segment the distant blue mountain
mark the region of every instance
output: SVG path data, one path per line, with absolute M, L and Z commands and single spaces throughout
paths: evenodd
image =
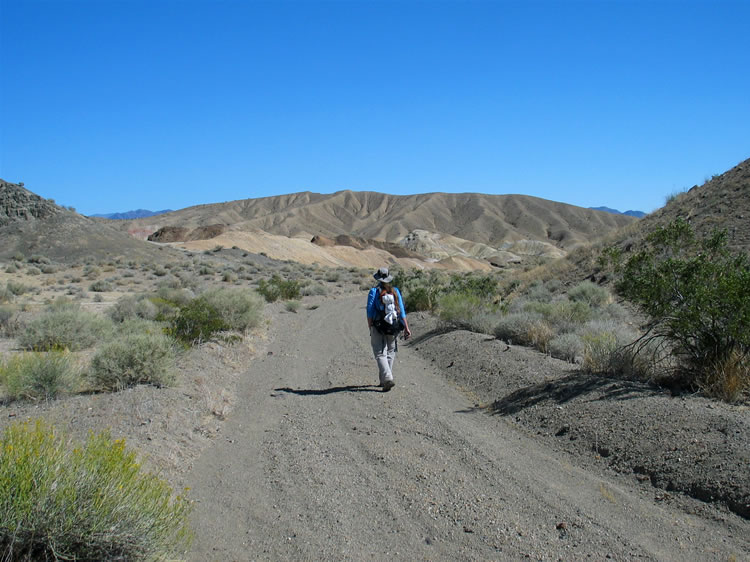
M 625 212 L 621 212 L 615 209 L 610 208 L 603 206 L 599 207 L 590 207 L 590 209 L 602 211 L 607 212 L 613 214 L 621 214 L 634 217 L 639 218 L 645 217 L 646 213 L 641 211 L 629 210 Z
M 172 211 L 171 209 L 156 211 L 151 211 L 143 209 L 139 209 L 122 213 L 100 214 L 93 214 L 92 217 L 97 217 L 115 220 L 123 220 L 144 218 L 167 213 Z

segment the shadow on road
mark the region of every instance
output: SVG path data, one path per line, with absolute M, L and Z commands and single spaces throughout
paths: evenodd
M 324 389 L 294 389 L 287 387 L 273 389 L 277 392 L 284 392 L 304 396 L 318 396 L 342 392 L 383 392 L 378 385 L 352 385 L 348 386 L 331 387 Z
M 497 400 L 486 408 L 491 414 L 510 415 L 542 402 L 550 402 L 556 404 L 563 404 L 576 398 L 591 395 L 590 400 L 627 400 L 642 396 L 661 394 L 660 390 L 646 384 L 629 381 L 617 380 L 605 377 L 576 373 L 555 381 L 530 386 L 513 392 L 502 398 Z

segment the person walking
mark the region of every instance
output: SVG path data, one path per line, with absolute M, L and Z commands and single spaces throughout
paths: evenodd
M 382 267 L 374 274 L 374 278 L 378 281 L 378 285 L 369 290 L 367 304 L 367 321 L 370 334 L 372 348 L 378 368 L 380 385 L 385 393 L 390 390 L 395 384 L 393 377 L 393 365 L 397 349 L 397 341 L 398 333 L 403 329 L 405 340 L 411 336 L 402 297 L 399 289 L 392 285 L 393 278 L 389 273 L 388 268 Z

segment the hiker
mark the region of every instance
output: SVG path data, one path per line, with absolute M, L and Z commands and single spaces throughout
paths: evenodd
M 405 340 L 411 336 L 402 297 L 398 288 L 392 286 L 393 277 L 389 273 L 388 268 L 380 268 L 373 276 L 379 283 L 369 291 L 367 305 L 367 320 L 370 333 L 372 349 L 378 366 L 380 385 L 385 393 L 395 385 L 392 370 L 397 348 L 397 341 L 398 333 L 403 330 Z

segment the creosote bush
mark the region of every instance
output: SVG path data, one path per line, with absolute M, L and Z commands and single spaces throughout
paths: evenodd
M 296 280 L 285 280 L 275 274 L 270 280 L 261 279 L 258 284 L 258 292 L 265 298 L 267 302 L 274 302 L 279 299 L 284 300 L 295 300 L 300 298 L 300 283 Z
M 112 324 L 110 320 L 95 313 L 84 310 L 79 305 L 66 300 L 58 300 L 43 311 L 40 315 L 29 322 L 19 338 L 19 342 L 22 348 L 38 351 L 43 351 L 67 349 L 74 351 L 89 348 L 112 332 Z
M 4 432 L 0 441 L 0 554 L 3 560 L 136 560 L 178 557 L 186 552 L 192 537 L 188 522 L 191 506 L 187 498 L 175 495 L 167 482 L 141 469 L 134 452 L 126 448 L 124 440 L 113 440 L 108 433 L 91 434 L 84 444 L 77 443 L 40 421 L 11 425 Z
M 177 314 L 169 320 L 168 334 L 172 336 L 187 346 L 199 344 L 210 339 L 213 334 L 231 329 L 219 311 L 212 305 L 204 299 L 199 297 L 181 306 Z
M 735 399 L 750 389 L 750 258 L 744 253 L 732 254 L 728 248 L 726 231 L 717 231 L 705 238 L 699 238 L 687 221 L 679 219 L 647 236 L 645 247 L 623 261 L 622 251 L 611 247 L 607 253 L 620 276 L 615 287 L 623 296 L 638 306 L 649 318 L 645 333 L 634 350 L 638 352 L 654 340 L 663 339 L 670 343 L 679 365 L 672 381 L 692 389 L 701 389 L 715 397 Z
M 4 388 L 6 400 L 49 400 L 74 392 L 79 385 L 79 377 L 72 364 L 69 354 L 60 352 L 50 352 L 48 353 L 26 353 L 12 356 L 0 365 L 0 383 Z

